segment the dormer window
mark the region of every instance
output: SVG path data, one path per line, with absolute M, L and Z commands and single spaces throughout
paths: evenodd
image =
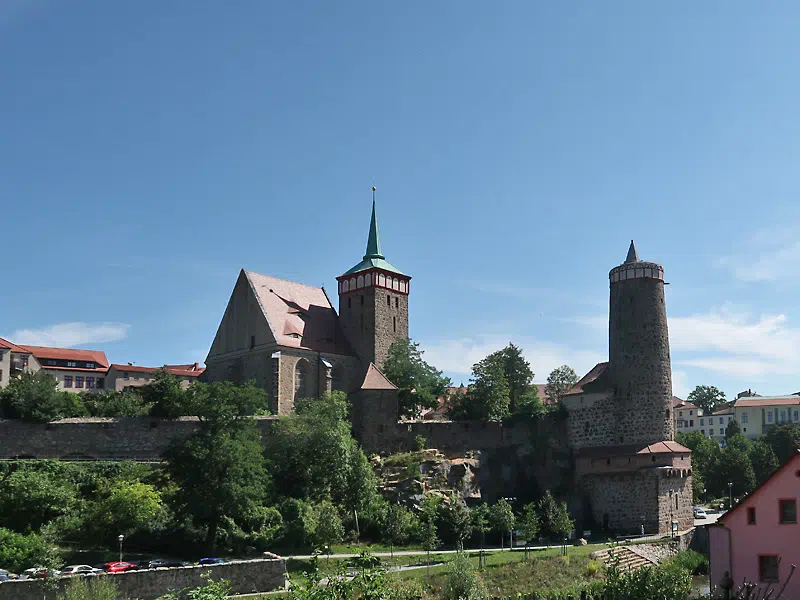
M 50 359 L 47 360 L 47 365 L 50 366 L 56 366 L 57 362 L 57 361 Z
M 77 363 L 74 361 L 67 361 L 67 367 L 77 367 Z
M 93 362 L 87 362 L 86 364 L 86 368 L 93 369 L 95 368 L 95 363 Z

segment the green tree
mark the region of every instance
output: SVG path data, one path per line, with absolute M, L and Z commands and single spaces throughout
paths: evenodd
M 709 490 L 717 496 L 727 496 L 729 492 L 728 483 L 732 483 L 732 493 L 736 498 L 752 491 L 756 484 L 755 475 L 749 454 L 750 448 L 750 443 L 742 434 L 734 436 L 727 440 L 726 447 L 721 450 L 717 456 L 716 461 L 712 464 L 707 485 L 713 489 Z
M 548 376 L 545 391 L 549 405 L 554 406 L 558 406 L 562 396 L 577 383 L 578 377 L 574 370 L 567 365 L 563 365 L 553 370 Z
M 237 524 L 245 519 L 255 504 L 267 495 L 268 481 L 259 433 L 253 420 L 241 418 L 252 410 L 254 401 L 264 400 L 263 394 L 255 391 L 252 386 L 237 386 L 227 383 L 200 384 L 196 383 L 187 390 L 185 404 L 200 420 L 198 429 L 185 440 L 174 442 L 165 453 L 165 470 L 179 487 L 172 497 L 173 508 L 178 515 L 189 517 L 195 525 L 206 529 L 206 547 L 213 553 L 216 546 L 217 531 L 224 518 L 228 518 Z
M 501 352 L 496 352 L 477 363 L 473 367 L 473 377 L 467 393 L 470 417 L 474 419 L 487 420 L 498 420 L 509 414 L 510 393 L 509 386 L 504 373 L 505 358 Z
M 70 512 L 76 503 L 76 489 L 66 481 L 50 473 L 26 470 L 18 470 L 0 479 L 0 526 L 22 532 L 31 530 L 35 531 L 51 521 Z
M 523 509 L 519 521 L 519 526 L 523 536 L 525 537 L 525 549 L 526 559 L 528 556 L 528 549 L 531 543 L 535 541 L 538 537 L 540 528 L 539 517 L 537 513 L 537 506 L 533 503 L 528 503 Z
M 98 502 L 93 513 L 93 523 L 102 526 L 102 532 L 115 538 L 120 534 L 129 535 L 151 523 L 163 511 L 163 505 L 161 495 L 154 486 L 137 481 L 118 481 L 111 488 L 107 497 Z
M 742 435 L 742 429 L 740 425 L 736 419 L 732 419 L 727 425 L 725 431 L 725 437 L 726 441 L 732 437 L 736 435 Z
M 107 389 L 89 394 L 85 394 L 85 404 L 90 415 L 98 417 L 135 417 L 144 416 L 150 413 L 151 406 L 145 403 L 140 395 L 134 391 L 119 391 Z
M 177 376 L 168 372 L 166 368 L 162 368 L 155 372 L 152 381 L 148 384 L 138 389 L 144 404 L 149 405 L 152 416 L 161 418 L 170 419 L 189 414 L 185 405 L 185 391 L 181 385 L 181 379 Z
M 418 415 L 421 409 L 425 408 L 432 409 L 438 407 L 438 399 L 446 394 L 448 388 L 451 384 L 450 379 L 443 376 L 441 372 L 423 360 L 422 356 L 424 352 L 419 349 L 419 345 L 408 339 L 399 339 L 393 343 L 389 349 L 387 357 L 382 367 L 382 371 L 391 382 L 398 387 L 399 413 L 401 417 L 413 417 Z
M 337 509 L 330 501 L 325 500 L 318 505 L 316 509 L 316 518 L 317 524 L 315 532 L 315 537 L 317 544 L 325 548 L 328 554 L 331 554 L 331 545 L 341 542 L 344 536 L 344 528 Z
M 687 397 L 688 402 L 692 403 L 702 409 L 705 415 L 711 415 L 721 404 L 725 402 L 725 393 L 714 386 L 710 386 L 698 385 Z
M 463 501 L 455 496 L 451 496 L 448 512 L 448 520 L 456 538 L 457 550 L 463 550 L 465 540 L 468 539 L 472 532 L 472 521 L 469 509 Z
M 394 545 L 405 543 L 413 532 L 418 527 L 418 523 L 414 515 L 405 507 L 397 503 L 390 503 L 387 509 L 383 527 L 383 538 L 390 546 L 390 551 L 392 558 Z
M 570 518 L 566 503 L 556 501 L 549 489 L 539 501 L 537 510 L 541 531 L 544 536 L 548 538 L 561 540 L 572 532 L 575 523 Z
M 430 553 L 435 550 L 439 545 L 440 541 L 438 537 L 438 530 L 436 524 L 435 515 L 423 514 L 421 520 L 421 539 L 423 550 L 425 550 L 427 554 L 427 567 L 428 573 L 430 568 Z
M 485 534 L 491 530 L 491 523 L 490 519 L 491 515 L 489 507 L 486 503 L 482 503 L 471 510 L 473 528 L 479 533 L 480 543 L 479 564 L 482 569 L 484 565 L 484 552 Z
M 345 487 L 342 501 L 344 509 L 353 511 L 354 521 L 356 532 L 356 539 L 360 537 L 359 514 L 363 514 L 379 500 L 377 491 L 378 481 L 377 477 L 365 454 L 357 444 L 348 442 L 349 452 L 345 482 Z
M 509 405 L 508 410 L 512 414 L 517 412 L 525 396 L 531 393 L 531 385 L 534 375 L 530 367 L 529 362 L 524 359 L 521 348 L 510 342 L 504 349 L 499 352 L 503 362 L 503 372 L 508 388 Z
M 30 422 L 45 423 L 65 417 L 79 417 L 88 414 L 81 400 L 80 395 L 58 391 L 58 380 L 53 376 L 42 370 L 35 373 L 25 371 L 18 377 L 11 379 L 7 387 L 0 392 L 0 411 L 5 418 L 15 418 Z
M 494 529 L 500 533 L 501 541 L 501 547 L 503 547 L 504 533 L 512 531 L 515 523 L 515 516 L 511 505 L 502 497 L 498 502 L 491 507 L 490 512 L 490 520 Z
M 33 533 L 25 535 L 13 532 L 7 529 L 0 528 L 0 568 L 16 573 L 20 573 L 31 566 L 40 566 L 50 568 L 60 567 L 60 558 L 56 548 L 50 545 L 42 536 Z
M 713 497 L 717 483 L 712 468 L 717 463 L 721 450 L 719 444 L 712 439 L 696 431 L 685 433 L 678 433 L 676 437 L 677 442 L 692 450 L 693 479 L 704 483 L 703 490 L 696 488 L 694 494 L 697 502 L 709 496 Z M 705 493 L 700 495 L 701 491 Z M 727 494 L 727 486 L 725 489 Z
M 57 595 L 57 600 L 118 600 L 120 596 L 118 587 L 114 581 L 107 578 L 99 578 L 75 577 L 70 580 L 68 585 Z
M 779 462 L 777 457 L 769 444 L 761 438 L 753 442 L 749 451 L 749 455 L 755 477 L 756 485 L 763 483 L 779 466 Z
M 769 444 L 781 464 L 787 462 L 797 453 L 800 448 L 800 424 L 783 424 L 770 428 L 764 437 L 765 441 Z
M 207 582 L 201 586 L 196 588 L 171 592 L 158 598 L 157 600 L 226 600 L 230 597 L 232 590 L 231 584 L 226 580 L 213 580 L 210 574 L 201 575 Z

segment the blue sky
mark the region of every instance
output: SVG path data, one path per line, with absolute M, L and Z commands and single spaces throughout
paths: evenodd
M 357 262 L 365 249 L 372 183 L 377 184 L 382 238 L 387 260 L 413 276 L 411 335 L 426 348 L 426 357 L 457 381 L 467 381 L 472 363 L 511 340 L 523 346 L 539 381 L 562 362 L 582 372 L 607 356 L 607 271 L 623 260 L 632 237 L 642 257 L 665 265 L 675 392 L 684 395 L 696 384 L 714 384 L 731 394 L 749 387 L 763 394 L 796 392 L 800 367 L 800 240 L 800 91 L 798 3 L 691 2 L 348 2 L 3 0 L 0 4 L 0 196 L 5 254 L 0 335 L 18 342 L 103 348 L 112 361 L 155 365 L 204 359 L 240 267 L 335 290 L 335 277 Z

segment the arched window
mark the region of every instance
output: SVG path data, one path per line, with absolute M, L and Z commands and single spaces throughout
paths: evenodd
M 385 286 L 386 284 L 386 280 L 385 275 L 381 273 L 378 277 L 378 282 L 380 286 Z
M 392 284 L 392 288 L 395 290 L 399 290 L 399 282 L 397 278 L 394 278 Z
M 356 289 L 356 280 L 355 278 L 351 278 L 350 283 L 350 289 Z
M 349 289 L 349 284 L 348 280 L 344 280 L 341 285 L 342 285 L 342 290 L 343 292 L 347 292 Z
M 343 374 L 344 370 L 341 364 L 336 364 L 333 368 L 331 372 L 331 387 L 332 391 L 344 391 Z
M 366 274 L 364 277 L 364 282 L 365 286 L 371 286 L 371 274 Z
M 294 387 L 295 391 L 294 398 L 297 400 L 308 396 L 308 389 L 307 385 L 308 375 L 308 364 L 306 360 L 300 359 L 296 364 L 294 373 L 295 383 Z
M 359 275 L 357 279 L 357 287 L 361 288 L 362 287 L 364 286 L 364 279 L 363 275 Z

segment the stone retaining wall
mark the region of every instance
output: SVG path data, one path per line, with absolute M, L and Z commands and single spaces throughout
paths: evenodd
M 272 591 L 286 586 L 287 577 L 284 558 L 271 554 L 269 558 L 244 561 L 238 561 L 206 567 L 193 566 L 179 568 L 161 569 L 104 575 L 117 583 L 123 597 L 135 598 L 139 600 L 153 600 L 171 591 L 199 587 L 205 583 L 203 574 L 210 574 L 216 580 L 224 579 L 230 582 L 234 593 L 243 594 Z M 15 581 L 0 583 L 0 600 L 54 600 L 69 582 L 68 578 L 58 579 L 58 590 L 45 591 L 40 581 Z

